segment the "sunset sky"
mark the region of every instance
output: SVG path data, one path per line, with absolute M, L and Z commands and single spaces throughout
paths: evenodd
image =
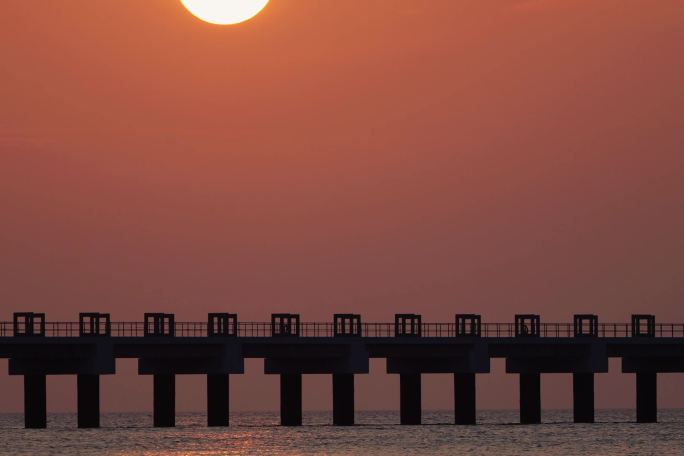
M 177 0 L 3 0 L 0 9 L 0 320 L 10 320 L 15 310 L 45 311 L 49 320 L 76 320 L 79 311 L 111 312 L 113 320 L 140 320 L 144 311 L 174 312 L 179 320 L 205 320 L 207 311 L 237 311 L 241 320 L 265 321 L 273 311 L 300 313 L 303 321 L 329 321 L 334 312 L 359 312 L 366 321 L 390 321 L 396 312 L 421 312 L 425 321 L 452 321 L 455 312 L 481 313 L 484 321 L 512 321 L 514 313 L 540 313 L 543 321 L 570 321 L 573 313 L 598 313 L 602 321 L 627 322 L 631 313 L 655 313 L 659 322 L 684 322 L 684 0 L 274 0 L 253 20 L 234 26 L 212 26 L 190 15 Z M 102 410 L 151 410 L 151 378 L 137 376 L 135 360 L 118 361 L 119 374 L 102 379 Z M 232 409 L 278 409 L 277 376 L 264 376 L 261 360 L 247 362 L 248 373 L 232 381 Z M 358 409 L 398 409 L 398 377 L 384 374 L 384 361 L 373 361 L 371 376 L 357 376 Z M 504 374 L 503 362 L 494 361 L 492 374 L 478 377 L 478 405 L 483 408 L 517 408 L 517 376 Z M 614 361 L 609 374 L 597 376 L 596 407 L 633 407 L 634 376 L 619 374 L 620 362 Z M 48 379 L 48 411 L 75 410 L 75 377 Z M 432 375 L 424 381 L 424 408 L 452 408 L 452 378 Z M 544 408 L 571 406 L 570 375 L 542 376 Z M 204 379 L 193 376 L 177 380 L 178 410 L 203 410 Z M 21 378 L 7 376 L 7 361 L 0 361 L 0 410 L 22 411 Z M 331 408 L 329 375 L 304 379 L 304 408 Z M 682 375 L 660 375 L 660 407 L 684 407 Z

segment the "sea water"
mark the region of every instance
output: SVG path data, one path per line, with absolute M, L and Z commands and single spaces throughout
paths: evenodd
M 542 425 L 519 425 L 517 411 L 478 411 L 478 426 L 458 426 L 451 424 L 454 415 L 448 411 L 423 411 L 423 426 L 400 426 L 398 412 L 356 412 L 357 425 L 352 427 L 331 426 L 331 412 L 305 412 L 303 427 L 278 427 L 279 414 L 270 412 L 233 412 L 229 428 L 207 428 L 205 415 L 198 413 L 178 413 L 176 428 L 154 429 L 151 415 L 143 413 L 103 413 L 100 429 L 76 430 L 76 414 L 49 414 L 47 430 L 23 430 L 23 416 L 19 414 L 0 414 L 0 454 L 17 455 L 227 455 L 239 454 L 270 455 L 398 455 L 406 454 L 453 455 L 684 455 L 684 410 L 660 410 L 658 424 L 635 424 L 633 410 L 599 410 L 596 424 L 572 424 L 572 411 L 543 411 Z

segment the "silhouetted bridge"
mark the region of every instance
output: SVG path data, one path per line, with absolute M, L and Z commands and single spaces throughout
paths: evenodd
M 636 373 L 636 422 L 657 422 L 657 372 L 684 372 L 684 324 L 657 324 L 653 315 L 633 315 L 631 324 L 599 323 L 597 315 L 575 315 L 573 323 L 541 323 L 538 315 L 516 315 L 514 323 L 482 323 L 479 315 L 457 314 L 453 323 L 423 323 L 419 314 L 396 314 L 394 323 L 362 323 L 359 314 L 336 314 L 330 323 L 305 323 L 295 314 L 273 314 L 270 322 L 238 322 L 237 314 L 210 313 L 207 322 L 175 322 L 173 314 L 146 313 L 143 322 L 111 322 L 109 314 L 81 313 L 78 322 L 46 322 L 44 313 L 15 313 L 13 322 L 0 322 L 0 357 L 9 358 L 9 374 L 24 376 L 25 427 L 36 428 L 46 427 L 46 375 L 77 375 L 78 427 L 99 427 L 99 375 L 114 374 L 116 358 L 138 358 L 138 374 L 153 376 L 153 422 L 158 427 L 175 425 L 175 374 L 206 374 L 208 426 L 226 426 L 229 422 L 229 375 L 244 373 L 244 358 L 263 358 L 265 374 L 280 374 L 281 425 L 300 425 L 302 421 L 302 374 L 332 374 L 334 425 L 354 425 L 354 374 L 369 373 L 369 358 L 386 358 L 388 373 L 400 375 L 400 420 L 402 424 L 421 424 L 421 373 L 450 373 L 454 375 L 455 424 L 476 423 L 475 374 L 490 372 L 490 358 L 505 358 L 507 373 L 520 374 L 520 422 L 529 424 L 541 422 L 540 375 L 544 373 L 573 373 L 574 422 L 594 422 L 594 374 L 608 372 L 608 358 L 622 358 L 622 373 Z

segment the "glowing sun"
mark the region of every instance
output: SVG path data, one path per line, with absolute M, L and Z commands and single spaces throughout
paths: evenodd
M 214 24 L 223 25 L 236 24 L 250 19 L 256 15 L 265 7 L 269 0 L 181 0 L 181 3 L 195 16 L 204 21 Z

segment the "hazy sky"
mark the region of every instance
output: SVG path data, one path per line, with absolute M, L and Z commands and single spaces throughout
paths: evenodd
M 299 312 L 305 320 L 327 321 L 335 311 L 362 313 L 366 321 L 390 321 L 395 312 L 419 312 L 428 321 L 451 321 L 455 312 L 481 312 L 485 321 L 511 321 L 515 313 L 539 312 L 543 321 L 570 321 L 572 313 L 595 312 L 605 321 L 627 321 L 632 312 L 653 312 L 661 322 L 684 321 L 684 1 L 678 0 L 274 0 L 255 20 L 233 27 L 210 26 L 195 19 L 175 0 L 2 0 L 0 16 L 0 320 L 19 310 L 45 311 L 52 320 L 74 320 L 79 311 L 110 311 L 114 320 L 141 319 L 143 311 L 174 311 L 180 320 L 204 320 L 208 311 L 236 311 L 242 320 L 266 320 L 273 311 Z M 135 376 L 135 361 L 118 362 L 121 374 L 102 380 L 104 410 L 151 409 L 151 378 Z M 262 361 L 254 361 L 232 387 L 234 409 L 278 407 L 276 378 L 262 375 Z M 398 408 L 398 378 L 384 374 L 384 361 L 371 363 L 374 374 L 357 380 L 358 408 Z M 517 377 L 503 374 L 503 363 L 495 362 L 494 374 L 478 378 L 480 407 L 517 407 Z M 634 406 L 633 376 L 607 374 L 597 380 L 597 406 Z M 429 375 L 424 388 L 425 407 L 452 408 L 450 377 Z M 543 378 L 543 406 L 571 406 L 569 375 Z M 74 409 L 75 378 L 49 379 L 49 410 Z M 0 410 L 22 410 L 21 378 L 8 378 L 4 360 L 0 365 Z M 179 410 L 204 408 L 202 377 L 178 380 Z M 305 378 L 305 408 L 330 408 L 330 378 Z M 662 376 L 660 406 L 684 406 L 681 375 Z

